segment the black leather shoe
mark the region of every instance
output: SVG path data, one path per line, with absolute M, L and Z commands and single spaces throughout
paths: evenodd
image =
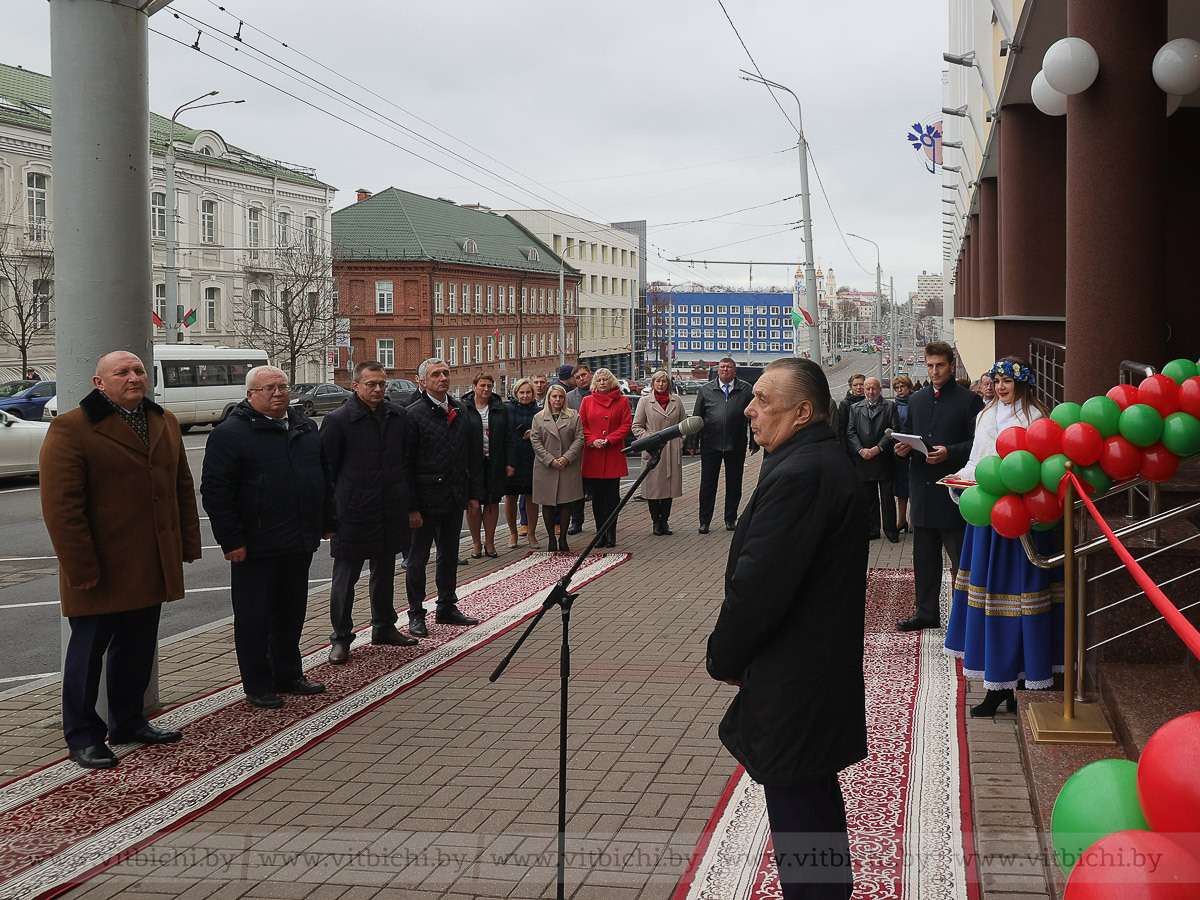
M 878 533 L 873 533 L 869 535 L 869 540 L 873 540 L 872 541 L 880 539 L 881 534 L 877 532 Z
M 149 723 L 147 723 L 129 733 L 112 733 L 109 737 L 110 742 L 114 744 L 138 743 L 147 744 L 163 744 L 176 742 L 182 739 L 183 735 L 182 731 L 161 729 Z
M 428 632 L 424 613 L 419 613 L 409 612 L 408 617 L 409 623 L 408 628 L 409 634 L 414 637 L 419 638 L 428 637 Z
M 416 638 L 404 635 L 394 628 L 390 631 L 381 633 L 377 635 L 373 635 L 371 643 L 375 645 L 404 646 L 411 646 L 418 643 Z
M 302 676 L 286 684 L 277 686 L 277 692 L 282 693 L 301 695 L 314 695 L 324 692 L 326 688 L 325 684 L 312 682 Z
M 328 662 L 333 665 L 343 665 L 348 663 L 349 659 L 349 645 L 344 643 L 336 643 L 331 645 L 328 657 Z
M 673 534 L 673 532 L 669 526 L 668 520 L 664 519 L 662 521 L 662 535 L 668 536 Z
M 119 764 L 119 760 L 106 744 L 102 743 L 79 749 L 69 749 L 69 758 L 78 765 L 86 769 L 105 769 L 114 767 Z
M 894 543 L 899 543 L 899 536 L 898 532 L 885 532 L 885 536 L 889 542 Z
M 988 690 L 984 701 L 970 709 L 970 715 L 974 718 L 985 718 L 994 716 L 1003 701 L 1007 712 L 1014 714 L 1017 710 L 1017 703 L 1013 689 L 1006 690 Z
M 254 695 L 246 694 L 246 700 L 253 706 L 262 709 L 277 709 L 284 706 L 284 700 L 277 694 L 270 691 Z
M 469 561 L 465 558 L 458 558 L 458 566 L 467 566 Z
M 560 537 L 558 541 L 558 548 L 559 552 L 571 552 L 571 550 L 567 543 L 565 539 Z
M 734 531 L 736 528 L 736 520 L 726 520 L 725 527 L 727 531 Z
M 925 629 L 936 629 L 941 627 L 940 622 L 936 620 L 929 620 L 915 615 L 898 622 L 896 626 L 897 630 L 903 632 L 915 631 Z
M 653 525 L 652 533 L 656 536 L 662 536 L 664 532 L 662 524 L 660 520 L 654 520 Z
M 459 626 L 471 626 L 480 624 L 478 619 L 466 616 L 458 609 L 456 605 L 448 605 L 443 607 L 438 607 L 435 614 L 435 622 L 442 624 L 447 624 Z
M 576 535 L 582 533 L 582 525 L 575 523 L 571 523 L 567 531 L 567 535 Z
M 710 529 L 708 523 L 701 523 L 698 529 L 698 534 L 708 534 Z

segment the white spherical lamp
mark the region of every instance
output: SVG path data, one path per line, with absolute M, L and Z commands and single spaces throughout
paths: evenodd
M 1044 56 L 1042 70 L 1050 87 L 1061 94 L 1072 95 L 1084 91 L 1094 82 L 1099 70 L 1099 62 L 1097 53 L 1089 43 L 1081 38 L 1067 37 L 1057 41 L 1049 47 Z
M 1033 79 L 1031 90 L 1032 99 L 1035 106 L 1046 115 L 1055 116 L 1063 116 L 1067 111 L 1067 96 L 1053 89 L 1047 82 L 1044 71 L 1040 71 Z
M 1169 42 L 1159 49 L 1152 63 L 1152 74 L 1156 83 L 1165 93 L 1186 96 L 1200 89 L 1200 42 L 1189 38 L 1179 38 Z
M 1183 97 L 1179 95 L 1171 94 L 1166 95 L 1166 114 L 1168 118 L 1175 113 L 1182 103 Z

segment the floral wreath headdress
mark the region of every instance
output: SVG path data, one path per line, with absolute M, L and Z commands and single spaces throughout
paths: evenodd
M 1001 375 L 1011 378 L 1015 381 L 1025 383 L 1030 386 L 1035 385 L 1035 375 L 1029 367 L 1006 360 L 996 362 L 988 373 L 993 379 Z

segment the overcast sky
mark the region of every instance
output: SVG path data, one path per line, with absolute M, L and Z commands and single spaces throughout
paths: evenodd
M 739 69 L 754 68 L 718 0 L 608 0 L 602 3 L 472 0 L 433 4 L 379 0 L 333 3 L 310 0 L 178 0 L 150 20 L 151 108 L 162 115 L 206 90 L 219 89 L 221 99 L 246 98 L 244 104 L 182 114 L 185 125 L 216 130 L 229 142 L 264 156 L 314 168 L 318 177 L 338 188 L 334 209 L 353 203 L 355 188 L 395 188 L 498 208 L 552 208 L 600 221 L 648 220 L 650 277 L 747 288 L 747 266 L 695 267 L 665 262 L 672 257 L 791 263 L 792 268 L 754 266 L 753 286 L 790 285 L 795 264 L 802 260 L 799 199 L 771 203 L 800 193 L 795 131 L 766 88 L 740 80 Z M 799 94 L 811 156 L 814 254 L 819 264 L 836 270 L 838 284 L 873 289 L 875 250 L 838 232 L 857 232 L 879 243 L 885 283 L 893 275 L 898 295 L 916 289 L 917 274 L 941 271 L 941 176 L 926 172 L 905 139 L 912 124 L 941 109 L 941 52 L 946 49 L 947 13 L 943 2 L 882 0 L 724 0 L 725 8 L 762 73 Z M 49 4 L 43 0 L 5 2 L 5 62 L 50 74 Z M 293 69 L 350 98 L 325 96 Z M 778 101 L 794 123 L 797 103 L 781 92 Z M 236 33 L 242 18 L 241 46 L 218 32 Z

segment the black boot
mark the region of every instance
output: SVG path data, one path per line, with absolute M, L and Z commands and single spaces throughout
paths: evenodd
M 673 531 L 670 529 L 668 521 L 672 505 L 672 499 L 669 498 L 662 501 L 660 516 L 664 535 L 672 535 Z
M 1004 690 L 988 690 L 984 701 L 978 705 L 971 708 L 970 713 L 973 718 L 985 718 L 994 716 L 1001 703 L 1005 702 L 1007 712 L 1014 713 L 1018 710 L 1015 695 L 1012 689 Z

